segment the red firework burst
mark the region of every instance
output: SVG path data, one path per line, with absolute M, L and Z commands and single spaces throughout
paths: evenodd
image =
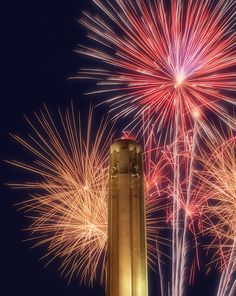
M 114 118 L 130 114 L 134 116 L 131 127 L 142 114 L 151 113 L 153 121 L 159 128 L 165 125 L 170 129 L 176 111 L 180 114 L 179 126 L 184 130 L 192 123 L 192 114 L 195 118 L 200 109 L 208 109 L 221 118 L 228 121 L 229 117 L 221 102 L 235 103 L 232 92 L 236 91 L 236 85 L 235 81 L 236 49 L 235 43 L 236 33 L 234 29 L 236 6 L 235 1 L 191 0 L 175 0 L 168 3 L 163 0 L 155 0 L 151 2 L 146 0 L 122 1 L 92 0 L 101 9 L 101 16 L 92 16 L 88 13 L 84 13 L 84 17 L 81 21 L 91 32 L 88 36 L 100 47 L 94 48 L 82 46 L 79 51 L 104 63 L 105 68 L 87 69 L 82 69 L 78 78 L 91 78 L 99 81 L 100 89 L 95 91 L 96 94 L 103 93 L 106 98 L 106 102 L 111 103 L 111 110 L 115 112 Z

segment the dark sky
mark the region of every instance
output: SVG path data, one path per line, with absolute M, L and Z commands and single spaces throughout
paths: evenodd
M 22 114 L 31 114 L 35 110 L 40 110 L 44 101 L 51 110 L 56 110 L 57 106 L 67 106 L 71 99 L 82 109 L 87 105 L 89 99 L 82 95 L 87 90 L 91 90 L 92 85 L 87 82 L 68 81 L 66 78 L 76 74 L 77 69 L 88 62 L 73 51 L 79 42 L 85 44 L 85 31 L 75 20 L 81 15 L 81 11 L 91 5 L 90 0 L 75 0 L 65 1 L 43 0 L 25 1 L 13 0 L 1 5 L 1 28 L 3 32 L 1 39 L 1 101 L 0 115 L 1 143 L 1 159 L 8 159 L 17 158 L 18 154 L 22 152 L 18 145 L 10 137 L 8 132 L 15 132 L 22 135 L 27 131 Z M 98 287 L 92 290 L 80 287 L 75 279 L 69 287 L 57 270 L 57 265 L 53 264 L 44 270 L 43 263 L 38 260 L 44 250 L 29 249 L 30 244 L 22 241 L 27 237 L 21 230 L 26 225 L 25 219 L 21 213 L 16 211 L 14 204 L 23 199 L 23 192 L 15 191 L 3 185 L 1 189 L 1 225 L 1 260 L 0 295 L 7 296 L 42 296 L 104 295 L 103 289 Z M 213 275 L 205 278 L 200 274 L 195 288 L 190 291 L 187 295 L 214 295 L 215 279 Z M 8 166 L 1 160 L 1 177 L 2 183 L 19 180 L 22 172 Z M 150 281 L 150 296 L 157 295 L 157 285 L 153 274 Z

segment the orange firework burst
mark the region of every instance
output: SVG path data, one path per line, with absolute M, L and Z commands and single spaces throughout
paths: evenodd
M 32 173 L 36 174 L 35 181 L 10 185 L 15 188 L 30 189 L 36 193 L 20 204 L 22 210 L 31 218 L 32 222 L 28 229 L 31 233 L 34 246 L 47 245 L 47 254 L 43 257 L 47 259 L 48 263 L 58 258 L 62 261 L 60 269 L 62 274 L 70 281 L 73 276 L 78 276 L 83 281 L 92 286 L 95 280 L 99 279 L 101 284 L 105 281 L 106 267 L 107 229 L 108 211 L 108 156 L 109 148 L 113 134 L 113 127 L 109 128 L 108 119 L 104 117 L 94 130 L 93 125 L 93 113 L 90 107 L 86 128 L 81 123 L 80 116 L 76 116 L 73 106 L 64 113 L 59 110 L 59 121 L 54 121 L 46 108 L 38 114 L 35 113 L 36 123 L 27 120 L 33 131 L 32 135 L 26 140 L 18 136 L 12 136 L 29 151 L 33 154 L 34 160 L 31 164 L 15 161 L 8 162 Z M 155 245 L 158 240 L 158 224 L 162 220 L 154 217 L 155 212 L 162 209 L 158 202 L 157 180 L 160 173 L 160 167 L 153 163 L 149 167 L 146 182 L 149 194 L 146 194 L 147 224 L 149 259 L 151 265 L 158 256 Z
M 33 221 L 29 228 L 36 246 L 47 245 L 48 249 L 46 257 L 50 258 L 50 262 L 58 257 L 62 257 L 61 271 L 70 281 L 73 274 L 80 275 L 82 279 L 92 284 L 100 267 L 101 278 L 103 278 L 105 257 L 104 251 L 107 241 L 107 173 L 107 153 L 113 132 L 108 129 L 108 119 L 102 119 L 95 134 L 92 133 L 92 109 L 89 110 L 88 119 L 88 124 L 86 128 L 81 125 L 80 117 L 76 118 L 73 107 L 63 115 L 59 109 L 59 124 L 54 123 L 46 107 L 44 111 L 39 114 L 35 114 L 37 126 L 27 120 L 34 132 L 27 141 L 17 136 L 13 137 L 36 157 L 32 165 L 16 161 L 10 162 L 14 165 L 34 173 L 41 178 L 37 181 L 11 185 L 16 188 L 30 189 L 38 192 L 22 203 L 21 207 Z M 105 141 L 105 134 L 108 140 Z
M 207 144 L 208 152 L 202 152 L 200 158 L 201 163 L 203 166 L 203 170 L 199 172 L 200 177 L 203 183 L 204 181 L 205 194 L 208 195 L 208 204 L 205 209 L 207 218 L 206 222 L 212 221 L 211 227 L 206 227 L 208 231 L 215 234 L 220 240 L 224 241 L 223 245 L 229 245 L 225 242 L 233 241 L 236 234 L 236 139 L 233 135 L 232 130 L 228 130 L 227 134 L 221 135 L 221 131 L 214 130 L 214 134 L 215 140 L 211 139 Z
M 231 295 L 235 295 L 236 283 L 234 273 L 236 269 L 236 140 L 235 133 L 230 127 L 222 129 L 217 128 L 209 129 L 208 138 L 209 136 L 211 141 L 207 140 L 207 152 L 203 150 L 199 159 L 203 168 L 199 173 L 200 180 L 203 182 L 204 189 L 208 199 L 208 203 L 204 210 L 205 220 L 205 232 L 213 237 L 213 240 L 208 247 L 215 249 L 218 256 L 213 258 L 213 262 L 217 263 L 222 271 L 221 279 L 219 284 L 217 296 Z

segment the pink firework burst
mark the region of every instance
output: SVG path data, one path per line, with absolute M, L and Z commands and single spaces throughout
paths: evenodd
M 195 118 L 201 109 L 206 109 L 211 111 L 222 119 L 228 121 L 229 117 L 221 102 L 235 104 L 233 93 L 236 89 L 235 79 L 236 49 L 235 43 L 236 33 L 234 29 L 236 6 L 235 1 L 191 0 L 175 0 L 171 1 L 157 0 L 150 1 L 146 0 L 109 1 L 105 0 L 92 0 L 100 9 L 101 15 L 92 16 L 85 12 L 81 22 L 90 31 L 89 36 L 94 42 L 94 47 L 81 46 L 79 52 L 97 59 L 104 64 L 104 68 L 82 69 L 78 78 L 91 78 L 99 81 L 100 89 L 93 93 L 105 94 L 106 102 L 111 103 L 111 111 L 115 111 L 114 117 L 126 116 L 130 114 L 134 117 L 131 126 L 146 113 L 151 113 L 152 119 L 156 126 L 171 128 L 176 111 L 180 112 L 180 123 L 183 131 L 192 124 L 192 114 Z

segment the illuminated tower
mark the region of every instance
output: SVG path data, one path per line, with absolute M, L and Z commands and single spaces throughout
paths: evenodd
M 108 241 L 108 269 L 107 288 L 108 296 L 148 296 L 147 273 L 147 261 L 146 240 L 145 217 L 144 194 L 142 159 L 142 150 L 140 145 L 128 139 L 118 141 L 111 146 L 110 157 L 109 180 L 109 206 Z

